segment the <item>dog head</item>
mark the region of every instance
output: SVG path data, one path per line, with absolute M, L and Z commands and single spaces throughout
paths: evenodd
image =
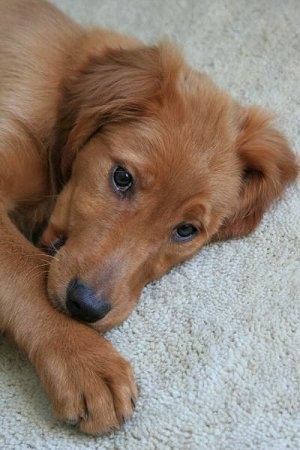
M 271 202 L 297 174 L 295 159 L 284 137 L 273 128 L 265 112 L 257 108 L 243 108 L 216 87 L 206 75 L 193 71 L 185 62 L 177 50 L 167 43 L 156 46 L 124 50 L 109 50 L 105 55 L 90 59 L 67 83 L 65 90 L 58 144 L 60 172 L 64 186 L 59 196 L 48 226 L 42 237 L 43 245 L 56 247 L 57 252 L 50 265 L 48 280 L 48 291 L 53 302 L 66 312 L 79 319 L 90 323 L 101 332 L 122 322 L 134 307 L 143 287 L 166 272 L 173 266 L 190 257 L 206 243 L 213 240 L 242 236 L 252 231 Z

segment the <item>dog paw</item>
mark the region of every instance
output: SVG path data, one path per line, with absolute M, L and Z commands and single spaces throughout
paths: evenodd
M 69 423 L 78 425 L 81 431 L 92 434 L 103 433 L 119 427 L 133 414 L 137 393 L 132 370 L 128 362 L 119 355 L 107 341 L 92 330 L 78 324 L 75 334 L 64 336 L 65 340 L 53 340 L 41 349 L 35 360 L 35 365 L 45 388 L 52 402 L 56 415 L 61 419 Z

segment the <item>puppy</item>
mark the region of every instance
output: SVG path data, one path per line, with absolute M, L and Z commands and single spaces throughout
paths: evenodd
M 298 174 L 295 157 L 283 135 L 273 127 L 269 115 L 258 107 L 243 107 L 215 86 L 206 75 L 192 70 L 175 47 L 167 43 L 147 47 L 137 40 L 106 30 L 86 30 L 74 23 L 51 5 L 39 0 L 1 0 L 0 8 L 0 327 L 25 352 L 37 371 L 58 416 L 75 424 L 88 433 L 104 432 L 120 425 L 133 413 L 137 391 L 130 366 L 99 333 L 121 323 L 133 309 L 144 285 L 161 276 L 173 266 L 190 257 L 207 242 L 244 236 L 253 230 L 270 204 Z

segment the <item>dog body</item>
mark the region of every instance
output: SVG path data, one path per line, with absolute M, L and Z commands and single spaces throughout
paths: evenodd
M 82 430 L 91 433 L 102 432 L 118 426 L 132 414 L 137 393 L 130 366 L 96 330 L 102 332 L 122 322 L 133 309 L 144 285 L 195 253 L 207 242 L 246 235 L 253 230 L 270 204 L 297 175 L 296 160 L 284 137 L 271 125 L 269 116 L 262 110 L 254 107 L 244 108 L 216 87 L 207 76 L 192 70 L 175 47 L 167 43 L 148 47 L 137 40 L 104 29 L 86 30 L 75 24 L 50 4 L 36 0 L 3 0 L 0 5 L 0 295 L 0 327 L 24 350 L 35 367 L 59 417 L 78 424 Z M 92 324 L 93 329 L 73 319 Z M 41 250 L 48 249 L 49 256 Z

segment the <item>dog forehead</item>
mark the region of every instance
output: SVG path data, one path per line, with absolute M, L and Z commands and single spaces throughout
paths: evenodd
M 111 147 L 110 145 L 112 158 L 128 163 L 130 167 L 134 167 L 138 172 L 163 175 L 167 176 L 171 173 L 175 174 L 179 177 L 181 173 L 185 175 L 189 170 L 193 171 L 201 166 L 205 167 L 210 157 L 210 152 L 200 152 L 201 145 L 188 127 L 178 125 L 150 118 L 142 122 L 123 127 L 119 133 L 117 129 L 111 134 L 113 141 Z
M 194 117 L 191 120 L 179 121 L 165 119 L 160 121 L 152 120 L 139 124 L 136 133 L 131 133 L 129 145 L 126 151 L 128 156 L 139 166 L 147 168 L 149 172 L 154 172 L 163 175 L 167 177 L 176 175 L 178 181 L 181 179 L 186 180 L 188 173 L 191 179 L 189 180 L 203 178 L 205 174 L 213 170 L 214 162 L 225 147 L 229 147 L 233 142 L 222 135 L 217 127 L 208 126 L 203 128 Z M 125 138 L 123 145 L 127 142 Z
M 218 165 L 214 162 L 223 159 L 225 147 L 231 147 L 233 141 L 224 130 L 226 124 L 220 124 L 216 121 L 212 124 L 206 124 L 193 114 L 180 120 L 171 112 L 163 113 L 158 117 L 150 117 L 138 122 L 114 126 L 109 133 L 110 146 L 112 158 L 136 169 L 139 174 L 143 176 L 147 175 L 158 183 L 165 185 L 176 180 L 176 185 L 187 184 L 196 187 L 206 182 L 206 178 L 216 169 L 218 171 Z M 226 160 L 230 160 L 230 151 L 226 155 Z
M 226 180 L 226 174 L 230 172 L 235 160 L 234 144 L 236 139 L 237 127 L 234 118 L 234 102 L 225 94 L 216 88 L 207 76 L 199 74 L 191 69 L 186 72 L 182 71 L 174 85 L 155 107 L 155 112 L 130 123 L 116 124 L 109 130 L 109 137 L 115 160 L 128 164 L 128 168 L 134 168 L 145 188 L 154 188 L 158 190 L 163 190 L 177 202 L 201 192 L 211 192 L 219 188 Z
M 134 121 L 116 124 L 110 136 L 124 152 L 130 151 L 137 160 L 140 158 L 156 165 L 160 163 L 162 170 L 165 165 L 179 173 L 181 167 L 185 172 L 188 168 L 192 170 L 196 167 L 204 170 L 211 159 L 224 147 L 229 147 L 236 138 L 237 132 L 234 101 L 225 93 L 219 89 L 207 75 L 193 70 L 188 64 L 181 62 L 180 67 L 173 76 L 167 77 L 168 81 L 164 83 L 159 96 L 148 102 L 148 108 Z

